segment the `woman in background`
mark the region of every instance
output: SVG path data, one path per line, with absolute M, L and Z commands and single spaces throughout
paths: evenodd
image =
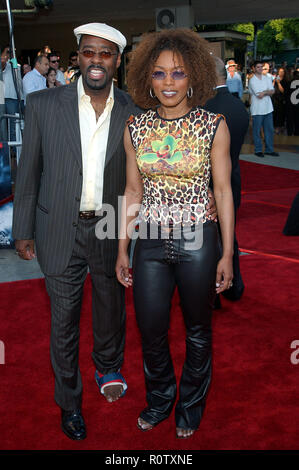
M 47 80 L 47 87 L 49 88 L 53 88 L 57 86 L 56 83 L 56 70 L 50 67 L 46 76 Z
M 274 81 L 274 86 L 275 92 L 272 98 L 273 102 L 274 111 L 273 112 L 273 119 L 275 131 L 276 134 L 282 134 L 285 128 L 286 112 L 286 102 L 287 88 L 288 84 L 285 78 L 285 70 L 283 67 L 279 67 L 277 75 Z

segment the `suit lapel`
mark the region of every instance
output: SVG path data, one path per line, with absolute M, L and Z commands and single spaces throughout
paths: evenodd
M 105 164 L 105 168 L 111 159 L 119 143 L 120 139 L 123 139 L 124 129 L 124 124 L 127 118 L 127 102 L 123 96 L 119 94 L 118 89 L 114 87 L 114 104 L 111 115 L 110 122 L 109 132 L 107 146 Z
M 61 95 L 61 107 L 59 113 L 61 117 L 64 131 L 65 133 L 65 137 L 68 141 L 70 147 L 74 156 L 77 161 L 80 168 L 82 168 L 82 156 L 81 143 L 80 132 L 79 115 L 78 106 L 77 83 L 75 82 L 69 85 L 65 86 Z

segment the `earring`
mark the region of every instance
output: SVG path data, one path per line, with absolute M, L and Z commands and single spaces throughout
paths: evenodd
M 149 91 L 150 96 L 152 99 L 156 98 L 156 97 L 153 93 L 152 89 L 150 87 L 150 93 Z
M 193 95 L 193 88 L 191 87 L 190 86 L 187 92 L 187 97 L 190 99 Z

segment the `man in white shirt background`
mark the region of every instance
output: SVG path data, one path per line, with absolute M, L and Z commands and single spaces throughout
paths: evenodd
M 271 97 L 274 93 L 274 89 L 271 78 L 266 75 L 263 75 L 263 62 L 258 60 L 253 63 L 254 74 L 249 83 L 249 92 L 251 96 L 251 105 L 250 109 L 252 117 L 252 122 L 254 146 L 255 155 L 259 157 L 264 157 L 264 155 L 279 156 L 279 154 L 274 151 L 273 144 L 274 133 L 273 118 L 273 107 Z M 265 146 L 265 150 L 263 153 L 263 145 L 261 137 L 261 130 L 263 127 Z
M 23 89 L 25 101 L 26 101 L 26 95 L 30 93 L 44 89 L 47 87 L 46 82 L 46 77 L 45 77 L 48 72 L 49 68 L 49 61 L 47 57 L 42 55 L 36 57 L 33 70 L 27 73 L 23 78 Z

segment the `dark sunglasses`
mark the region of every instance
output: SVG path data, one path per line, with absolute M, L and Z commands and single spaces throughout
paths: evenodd
M 50 60 L 51 63 L 57 63 L 61 60 Z
M 183 71 L 175 70 L 169 74 L 173 80 L 181 80 L 187 77 L 187 76 Z M 166 72 L 162 71 L 154 71 L 152 74 L 152 78 L 155 80 L 164 80 L 168 74 Z
M 90 50 L 85 50 L 83 51 L 78 51 L 86 58 L 93 58 L 97 55 L 102 59 L 109 59 L 113 56 L 118 55 L 117 53 L 113 53 L 109 51 L 103 51 L 97 52 Z

